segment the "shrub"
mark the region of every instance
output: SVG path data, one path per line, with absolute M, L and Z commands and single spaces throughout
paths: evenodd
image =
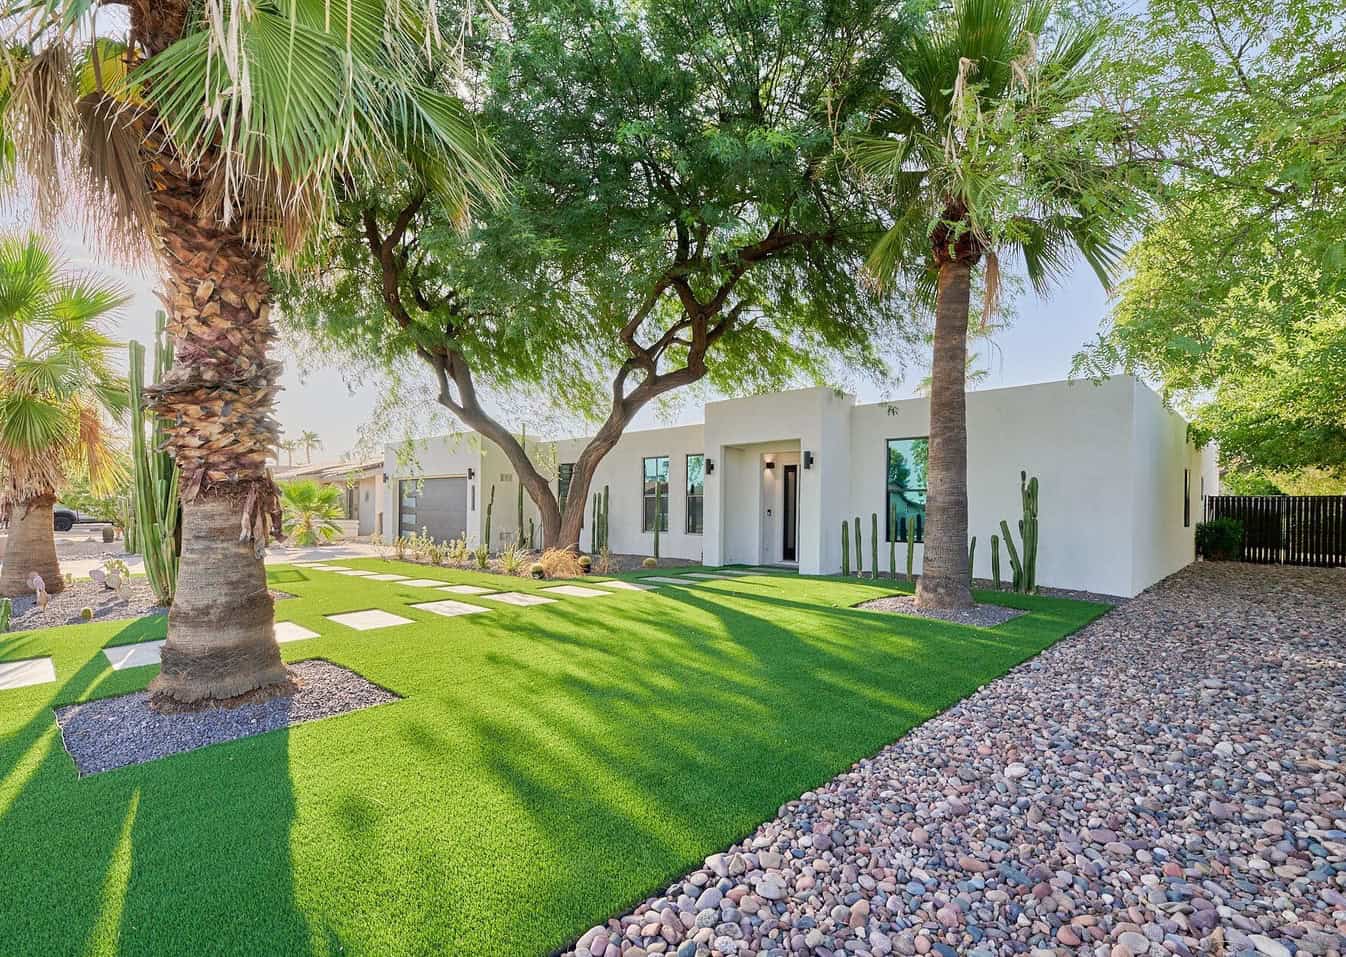
M 478 546 L 474 553 L 476 567 L 483 570 L 487 569 L 489 564 L 489 548 L 484 544 Z
M 642 567 L 649 569 L 656 568 L 658 564 L 657 560 L 653 557 L 647 557 L 641 561 Z
M 533 562 L 530 566 L 529 572 L 532 578 L 538 580 L 544 579 L 546 576 L 545 567 L 539 562 Z
M 312 546 L 331 540 L 339 534 L 341 529 L 337 522 L 343 515 L 341 490 L 335 485 L 323 485 L 311 480 L 299 480 L 281 485 L 281 503 L 283 511 L 282 528 L 296 546 Z
M 592 571 L 601 575 L 607 575 L 616 572 L 615 564 L 612 559 L 610 550 L 605 546 L 599 549 L 597 560 L 592 563 Z
M 1244 537 L 1244 529 L 1242 523 L 1232 518 L 1218 518 L 1213 520 L 1197 523 L 1195 535 L 1197 552 L 1209 560 L 1233 560 L 1239 558 Z
M 538 562 L 543 568 L 548 579 L 580 577 L 584 572 L 578 554 L 569 549 L 549 548 L 543 552 Z
M 590 556 L 586 555 L 582 555 L 579 559 L 582 574 L 588 574 L 592 568 L 592 560 Z
M 467 541 L 465 536 L 447 541 L 445 557 L 449 564 L 465 564 L 468 560 L 470 552 Z
M 521 574 L 527 562 L 529 553 L 515 542 L 497 554 L 496 567 L 501 573 L 509 575 L 517 575 Z

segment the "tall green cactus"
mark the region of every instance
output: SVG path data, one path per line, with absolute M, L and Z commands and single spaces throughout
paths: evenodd
M 516 475 L 517 485 L 517 504 L 516 547 L 522 550 L 524 543 L 524 493 L 523 484 L 520 477 Z M 521 432 L 521 441 L 520 446 L 526 457 L 526 426 Z
M 8 630 L 12 616 L 12 602 L 10 598 L 0 598 L 0 633 L 4 633 Z
M 859 516 L 854 516 L 854 542 L 856 571 L 857 577 L 863 577 L 862 546 L 862 541 L 860 520 Z
M 975 560 L 975 553 L 977 540 L 976 536 L 972 536 L 970 542 L 968 558 L 968 573 L 969 581 L 973 580 L 974 576 Z
M 609 530 L 610 504 L 610 486 L 605 483 L 602 494 L 601 543 L 601 548 L 610 548 Z
M 999 591 L 1002 587 L 999 546 L 1000 544 L 1000 536 L 993 534 L 991 538 L 992 556 L 992 573 L 995 590 Z
M 590 550 L 591 554 L 597 554 L 600 547 L 599 529 L 601 502 L 601 494 L 594 491 L 592 503 L 592 516 L 590 528 L 591 537 Z
M 911 583 L 914 579 L 914 547 L 915 543 L 914 526 L 913 522 L 908 522 L 906 565 L 906 580 Z
M 871 575 L 872 579 L 877 580 L 879 576 L 878 547 L 878 534 L 877 513 L 871 513 Z
M 528 521 L 529 528 L 528 537 L 528 551 L 535 551 L 535 523 L 534 519 L 530 517 Z
M 1022 591 L 1023 575 L 1023 568 L 1007 522 L 1003 519 L 1000 524 L 1012 572 L 1012 590 L 1016 592 Z
M 485 514 L 484 532 L 482 545 L 486 548 L 489 555 L 492 527 L 493 509 L 494 505 L 496 488 L 494 484 L 491 485 L 490 495 Z
M 653 556 L 657 562 L 660 557 L 660 529 L 662 516 L 661 507 L 662 498 L 660 490 L 661 483 L 656 480 L 655 485 L 655 503 L 654 526 L 653 549 Z
M 132 507 L 129 519 L 134 529 L 128 529 L 130 542 L 143 554 L 146 577 L 159 604 L 170 605 L 175 597 L 180 548 L 178 532 L 181 509 L 178 494 L 178 470 L 167 452 L 161 451 L 165 438 L 161 422 L 148 412 L 145 402 L 145 347 L 133 340 L 129 345 L 128 377 L 129 381 L 131 458 L 133 481 Z M 157 311 L 153 363 L 155 381 L 161 381 L 172 366 L 172 349 L 166 334 L 166 317 L 163 311 Z
M 843 518 L 841 525 L 842 577 L 849 577 L 850 571 L 849 522 Z
M 896 552 L 896 542 L 895 537 L 890 537 L 889 544 L 889 564 L 890 576 L 895 582 L 897 579 Z M 889 532 L 890 536 L 895 536 L 896 528 L 896 511 L 894 507 L 890 506 L 889 511 Z
M 1021 496 L 1023 516 L 1017 523 L 1022 545 L 1022 557 L 1016 548 L 1007 521 L 1002 520 L 1000 524 L 1013 571 L 1013 590 L 1022 593 L 1035 593 L 1037 588 L 1036 567 L 1038 552 L 1038 511 L 1039 483 L 1036 477 L 1030 479 L 1025 471 L 1021 471 Z

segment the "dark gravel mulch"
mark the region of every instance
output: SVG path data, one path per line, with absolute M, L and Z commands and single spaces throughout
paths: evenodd
M 146 691 L 56 708 L 55 712 L 65 748 L 74 760 L 81 777 L 229 741 L 399 700 L 400 696 L 373 683 L 354 672 L 321 658 L 294 663 L 289 670 L 299 689 L 293 696 L 269 699 L 232 708 L 166 715 L 150 710 Z
M 899 595 L 876 599 L 859 604 L 858 608 L 930 618 L 979 627 L 993 627 L 1027 613 L 1021 610 L 992 604 L 980 603 L 967 610 L 946 610 L 924 609 L 917 606 L 914 596 Z

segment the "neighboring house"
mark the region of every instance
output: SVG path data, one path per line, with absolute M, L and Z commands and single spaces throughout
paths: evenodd
M 905 567 L 906 539 L 915 536 L 915 570 L 919 571 L 923 549 L 928 400 L 923 398 L 860 405 L 849 395 L 822 387 L 709 403 L 703 424 L 629 431 L 604 459 L 589 494 L 609 487 L 609 542 L 614 553 L 651 553 L 656 484 L 662 501 L 661 555 L 721 564 L 786 564 L 806 573 L 835 573 L 841 566 L 841 522 L 860 516 L 865 569 L 871 561 L 871 514 L 879 516 L 881 569 L 888 571 L 888 540 L 898 541 L 898 568 Z M 1103 382 L 1059 382 L 972 392 L 967 397 L 970 534 L 978 537 L 975 574 L 990 578 L 992 538 L 1005 518 L 1018 541 L 1021 469 L 1040 480 L 1038 581 L 1043 585 L 1130 596 L 1191 562 L 1203 495 L 1219 492 L 1215 449 L 1198 449 L 1187 439 L 1187 423 L 1139 380 L 1117 375 Z M 385 464 L 387 537 L 424 530 L 436 538 L 482 539 L 484 508 L 494 486 L 493 549 L 515 539 L 518 482 L 502 451 L 471 432 L 420 441 L 409 464 L 389 446 Z M 546 473 L 565 479 L 586 440 L 530 443 Z M 589 548 L 589 507 L 580 546 Z M 538 513 L 525 497 L 525 524 Z M 1011 574 L 1002 544 L 1002 575 Z
M 342 489 L 344 517 L 352 525 L 347 534 L 353 533 L 363 537 L 382 532 L 383 482 L 384 462 L 381 458 L 360 462 L 330 463 L 274 468 L 273 478 L 279 484 L 302 479 L 310 479 L 325 485 L 336 485 Z

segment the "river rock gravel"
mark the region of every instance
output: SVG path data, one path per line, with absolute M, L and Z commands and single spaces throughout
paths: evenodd
M 990 603 L 978 603 L 968 610 L 919 608 L 913 595 L 894 595 L 864 602 L 855 607 L 863 609 L 930 618 L 979 627 L 993 627 L 1023 615 L 1024 611 Z
M 150 710 L 146 691 L 60 707 L 54 710 L 64 743 L 82 777 L 195 749 L 398 700 L 399 696 L 338 665 L 318 658 L 291 664 L 289 671 L 299 687 L 295 695 L 246 704 L 231 708 L 165 715 Z
M 776 818 L 631 911 L 585 933 L 568 953 L 581 957 L 747 955 L 1098 955 L 1341 955 L 1346 947 L 1346 571 L 1202 562 L 1171 577 L 781 810 Z

